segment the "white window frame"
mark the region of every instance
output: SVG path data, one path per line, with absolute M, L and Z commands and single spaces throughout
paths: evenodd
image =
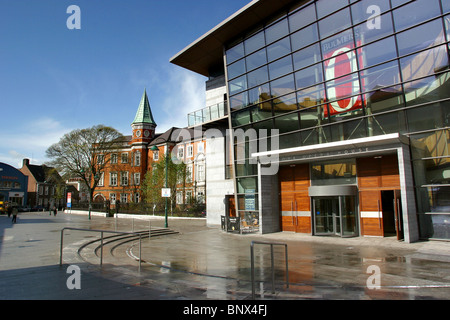
M 112 186 L 117 186 L 118 178 L 118 173 L 116 172 L 111 172 L 110 175 L 110 181 L 109 185 Z
M 186 157 L 190 158 L 193 157 L 194 152 L 194 148 L 193 145 L 189 145 L 185 148 L 187 148 L 186 153 L 187 153 Z
M 133 179 L 134 181 L 133 182 L 135 186 L 139 186 L 140 184 L 141 173 L 134 173 L 133 175 Z
M 128 153 L 121 153 L 121 163 L 123 164 L 128 163 Z
M 136 153 L 135 151 L 134 161 L 134 165 L 136 166 L 140 166 L 141 164 L 141 152 L 137 151 Z
M 123 186 L 128 186 L 129 180 L 129 173 L 126 171 L 122 171 L 120 175 L 120 185 Z

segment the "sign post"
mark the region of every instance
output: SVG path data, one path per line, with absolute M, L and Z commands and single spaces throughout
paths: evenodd
M 72 194 L 73 193 L 69 192 L 67 194 L 67 208 L 70 208 L 71 211 L 72 203 Z

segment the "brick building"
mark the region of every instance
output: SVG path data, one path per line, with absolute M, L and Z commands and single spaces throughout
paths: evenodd
M 94 202 L 102 202 L 109 201 L 113 207 L 119 200 L 121 204 L 130 203 L 140 203 L 143 199 L 142 185 L 146 175 L 156 163 L 164 159 L 164 155 L 168 152 L 173 161 L 177 159 L 186 163 L 186 180 L 180 182 L 175 192 L 177 205 L 188 203 L 193 198 L 201 202 L 205 202 L 205 144 L 202 137 L 194 140 L 191 130 L 173 127 L 163 133 L 155 133 L 157 125 L 153 117 L 146 90 L 143 95 L 134 120 L 131 125 L 132 135 L 123 136 L 122 146 L 117 152 L 110 155 L 109 163 L 102 174 L 100 182 L 94 193 Z

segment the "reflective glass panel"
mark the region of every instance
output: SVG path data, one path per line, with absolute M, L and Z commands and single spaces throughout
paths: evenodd
M 396 60 L 378 66 L 367 69 L 361 72 L 361 83 L 363 92 L 378 89 L 396 84 L 400 82 L 400 75 L 397 61 Z
M 293 32 L 305 26 L 310 23 L 314 22 L 315 20 L 316 15 L 315 8 L 314 4 L 312 4 L 307 7 L 302 9 L 291 15 L 289 17 L 290 32 Z
M 291 92 L 295 90 L 294 76 L 292 74 L 276 80 L 275 80 L 271 82 L 271 92 L 273 97 L 281 96 Z
M 414 79 L 434 74 L 437 71 L 442 70 L 448 68 L 449 61 L 448 60 L 447 46 L 443 45 L 443 46 L 438 47 L 415 54 L 401 59 L 400 62 L 401 72 L 402 70 L 403 81 L 413 80 Z
M 317 41 L 318 39 L 318 35 L 317 24 L 313 24 L 293 34 L 291 34 L 292 50 L 295 51 L 311 44 Z
M 243 57 L 244 57 L 244 47 L 243 43 L 239 43 L 239 44 L 231 48 L 226 51 L 227 63 L 229 64 Z
M 269 67 L 270 79 L 274 79 L 284 75 L 292 72 L 293 70 L 292 63 L 292 59 L 291 55 L 286 57 L 269 64 Z
M 269 46 L 268 46 L 267 50 L 268 60 L 272 61 L 290 53 L 291 51 L 290 41 L 289 37 L 287 37 L 283 39 Z
M 245 51 L 247 55 L 261 48 L 265 45 L 264 32 L 262 31 L 252 36 L 244 41 Z
M 249 93 L 249 103 L 252 104 L 264 101 L 270 99 L 270 88 L 268 83 L 262 85 L 249 90 L 248 95 Z
M 450 2 L 446 0 L 441 0 L 442 5 L 443 9 L 444 14 L 445 13 L 450 12 Z
M 238 110 L 244 107 L 248 106 L 248 96 L 247 92 L 243 92 L 243 93 L 233 96 L 230 99 L 230 106 L 231 110 Z
M 350 13 L 349 7 L 342 10 L 320 21 L 319 20 L 319 25 L 320 35 L 322 39 L 347 28 L 351 26 Z M 326 2 L 330 4 L 330 1 Z
M 273 107 L 275 114 L 279 113 L 283 113 L 290 112 L 296 110 L 297 110 L 297 104 L 296 95 L 297 94 L 293 93 L 288 95 L 277 98 L 276 98 L 272 101 Z
M 263 83 L 268 81 L 268 72 L 267 65 L 263 67 L 248 73 L 247 77 L 248 79 L 248 87 L 251 88 L 255 86 L 257 86 Z
M 395 58 L 397 54 L 396 51 L 395 37 L 390 37 L 385 39 L 378 41 L 363 47 L 359 50 L 357 52 L 359 59 L 361 68 L 366 68 L 379 63 L 390 60 Z
M 245 73 L 246 71 L 245 64 L 245 60 L 240 60 L 227 67 L 228 75 L 228 79 L 232 79 L 236 77 Z
M 406 54 L 420 50 L 444 42 L 444 35 L 442 27 L 442 21 L 438 19 L 398 34 L 397 38 L 399 53 L 401 56 Z
M 231 115 L 231 120 L 233 128 L 234 127 L 243 125 L 247 124 L 251 122 L 250 113 L 251 112 L 247 109 L 248 110 L 242 110 L 237 112 L 233 112 Z
M 295 113 L 291 113 L 275 118 L 275 128 L 279 129 L 280 131 L 278 132 L 283 133 L 290 132 L 294 131 L 299 130 L 299 125 L 298 112 L 293 112 Z
M 445 73 L 433 76 L 410 82 L 404 84 L 404 88 L 406 101 L 408 106 L 413 105 L 425 103 L 448 98 L 450 97 L 450 73 Z
M 324 124 L 324 117 L 323 119 L 324 114 L 323 110 L 324 106 L 314 106 L 316 107 L 305 108 L 301 110 L 300 114 L 301 124 L 301 129 L 305 128 L 316 127 L 316 126 Z
M 323 75 L 322 64 L 320 63 L 301 70 L 295 73 L 295 76 L 297 89 L 300 89 L 311 86 L 317 83 L 319 83 L 323 81 Z
M 370 18 L 375 14 L 379 12 L 375 10 L 379 10 L 380 13 L 385 12 L 390 9 L 389 1 L 383 0 L 364 0 L 357 2 L 351 6 L 352 18 L 355 25 L 362 22 L 367 22 L 369 18 Z M 376 6 L 376 8 L 371 8 L 371 6 Z
M 229 87 L 230 95 L 233 95 L 239 92 L 247 89 L 247 85 L 246 76 L 242 76 L 240 77 L 235 79 L 231 81 L 229 81 Z
M 389 11 L 388 13 L 382 14 L 380 18 L 379 24 L 375 27 L 373 27 L 366 23 L 362 23 L 354 27 L 355 36 L 357 45 L 363 44 L 361 45 L 366 44 L 386 36 L 393 34 L 393 28 L 391 14 Z
M 322 84 L 315 86 L 304 89 L 297 92 L 297 98 L 300 108 L 308 108 L 314 106 L 318 104 L 322 104 L 325 100 L 325 91 L 324 86 L 325 85 Z
M 383 135 L 391 133 L 395 133 L 397 132 L 402 133 L 406 131 L 405 122 L 404 111 L 400 111 L 398 112 L 369 116 L 367 119 L 367 124 L 369 136 Z
M 333 1 L 325 0 L 320 0 L 316 2 L 317 8 L 317 12 L 318 18 L 321 18 L 339 9 L 348 4 L 348 0 L 331 0 Z
M 376 113 L 400 108 L 404 107 L 404 102 L 403 93 L 401 85 L 393 86 L 394 87 L 383 88 L 373 91 L 364 95 L 364 99 L 368 114 L 371 113 Z
M 271 43 L 289 34 L 289 29 L 288 25 L 287 18 L 284 19 L 267 28 L 265 32 L 266 32 L 266 40 L 267 44 Z
M 319 61 L 321 57 L 319 44 L 315 44 L 313 45 L 308 47 L 294 53 L 293 52 L 294 69 L 297 70 L 304 67 L 311 65 Z
M 406 5 L 394 10 L 393 12 L 396 31 L 399 31 L 403 29 L 440 15 L 440 9 L 439 0 L 415 0 Z
M 269 103 L 265 103 L 267 104 L 259 104 L 254 106 L 250 108 L 252 116 L 252 122 L 255 122 L 263 120 L 273 116 L 272 115 L 271 104 Z
M 432 129 L 439 128 L 443 127 L 443 116 L 440 102 L 435 104 L 415 108 L 407 110 L 407 118 L 410 132 L 426 130 Z
M 247 69 L 248 70 L 252 70 L 261 66 L 267 62 L 266 55 L 266 50 L 264 49 L 262 49 L 246 57 Z

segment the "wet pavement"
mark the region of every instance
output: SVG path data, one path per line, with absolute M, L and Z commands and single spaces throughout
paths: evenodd
M 270 245 L 254 244 L 255 268 L 255 298 L 259 300 L 373 300 L 450 299 L 450 243 L 431 241 L 409 244 L 390 238 L 356 238 L 346 239 L 285 233 L 265 235 L 248 234 L 244 235 L 224 233 L 219 228 L 207 228 L 205 219 L 169 219 L 169 228 L 178 233 L 141 239 L 141 271 L 138 270 L 139 240 L 109 242 L 105 240 L 103 251 L 103 263 L 100 267 L 99 233 L 66 230 L 64 236 L 63 265 L 59 267 L 61 230 L 65 227 L 130 232 L 152 229 L 152 234 L 164 227 L 164 219 L 156 218 L 150 220 L 118 219 L 93 216 L 90 221 L 87 216 L 61 213 L 55 217 L 42 213 L 19 214 L 18 223 L 13 225 L 6 216 L 0 216 L 0 299 L 119 300 L 251 300 L 252 296 L 250 249 L 252 241 L 287 243 L 289 287 L 286 286 L 286 268 L 284 246 L 274 246 L 274 292 L 272 286 Z M 80 289 L 69 290 L 72 273 L 66 273 L 72 264 L 80 268 Z

